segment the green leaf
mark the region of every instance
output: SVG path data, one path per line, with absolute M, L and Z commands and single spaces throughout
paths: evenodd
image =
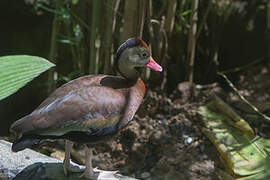
M 79 0 L 72 0 L 72 4 L 75 5 L 77 4 Z
M 181 12 L 181 16 L 185 16 L 191 13 L 193 11 L 191 10 L 188 10 L 184 11 L 182 14 Z
M 224 102 L 219 98 L 215 97 L 206 105 L 200 107 L 201 119 L 204 125 L 202 129 L 203 132 L 210 140 L 215 146 L 220 154 L 220 158 L 228 171 L 232 176 L 237 177 L 236 179 L 247 180 L 263 180 L 270 179 L 270 157 L 269 153 L 270 141 L 256 136 L 247 131 L 249 125 L 238 115 Z M 223 179 L 231 179 L 231 178 L 223 176 Z
M 35 56 L 19 55 L 15 55 L 13 56 L 6 56 L 0 57 L 0 100 L 1 100 L 10 95 L 14 93 L 34 78 L 36 77 L 43 72 L 47 70 L 55 65 L 43 58 Z

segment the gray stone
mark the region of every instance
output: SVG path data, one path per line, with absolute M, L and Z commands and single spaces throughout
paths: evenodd
M 148 172 L 145 172 L 141 174 L 141 178 L 145 179 L 151 176 L 152 175 Z
M 72 180 L 77 179 L 81 173 L 72 173 L 67 176 L 64 175 L 62 164 L 62 161 L 58 160 L 59 159 L 52 158 L 29 149 L 26 149 L 22 151 L 15 153 L 11 151 L 11 143 L 1 140 L 0 141 L 0 180 L 10 179 L 14 178 L 14 180 L 23 180 L 27 179 L 36 180 L 63 180 L 61 179 Z M 120 180 L 135 180 L 134 178 L 123 176 L 119 174 L 113 174 L 108 171 L 104 171 L 95 169 L 94 171 L 99 174 L 98 179 L 103 180 L 101 179 Z M 74 163 L 71 163 L 75 166 L 78 166 L 78 168 L 85 168 L 82 166 L 80 166 Z

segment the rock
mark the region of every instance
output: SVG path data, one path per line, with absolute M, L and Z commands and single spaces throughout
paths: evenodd
M 141 174 L 141 178 L 144 179 L 145 179 L 151 176 L 152 175 L 148 172 L 145 172 Z
M 194 84 L 193 84 L 189 82 L 182 82 L 180 83 L 179 83 L 177 88 L 180 94 L 181 94 L 181 99 L 184 101 L 182 102 L 188 101 L 190 97 L 192 97 L 193 92 Z
M 0 169 L 8 172 L 8 178 L 12 178 L 16 176 L 16 174 L 17 174 L 25 168 L 33 164 L 38 162 L 49 163 L 61 163 L 61 161 L 41 154 L 29 149 L 15 153 L 11 151 L 11 143 L 10 143 L 6 141 L 0 140 Z
M 14 178 L 14 180 L 23 180 L 27 179 L 36 180 L 42 179 L 43 180 L 58 180 L 65 179 L 70 180 L 77 179 L 81 173 L 72 173 L 68 176 L 65 176 L 63 170 L 62 163 L 59 159 L 52 158 L 29 149 L 26 149 L 22 151 L 15 153 L 11 151 L 11 143 L 6 141 L 0 140 L 0 179 L 10 179 Z M 94 169 L 95 173 L 99 173 L 98 179 L 103 180 L 101 179 L 122 180 L 134 180 L 136 179 L 118 174 L 113 174 L 109 171 L 105 171 Z M 80 166 L 74 163 L 71 163 L 81 169 L 85 166 Z

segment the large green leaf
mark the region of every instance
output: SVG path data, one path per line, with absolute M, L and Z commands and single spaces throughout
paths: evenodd
M 14 93 L 23 86 L 37 76 L 51 67 L 55 66 L 55 65 L 43 58 L 34 56 L 20 55 L 15 55 L 13 56 L 6 56 L 0 57 L 0 100 L 1 100 L 10 95 Z
M 206 105 L 200 107 L 200 112 L 202 116 L 202 121 L 205 126 L 202 129 L 203 133 L 210 139 L 220 153 L 220 157 L 228 172 L 231 176 L 228 175 L 228 177 L 221 174 L 224 179 L 232 179 L 229 177 L 233 176 L 235 179 L 248 180 L 266 180 L 270 179 L 270 162 L 269 149 L 270 141 L 259 137 L 255 137 L 252 130 L 246 122 L 224 102 L 220 98 L 216 97 Z

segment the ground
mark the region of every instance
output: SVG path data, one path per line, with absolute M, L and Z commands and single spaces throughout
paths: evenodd
M 191 180 L 199 179 L 204 180 L 208 179 L 215 180 L 219 178 L 217 169 L 224 169 L 223 165 L 220 160 L 218 153 L 212 143 L 200 132 L 200 116 L 198 113 L 198 107 L 205 104 L 215 94 L 217 94 L 233 107 L 240 115 L 247 119 L 257 133 L 265 137 L 270 137 L 265 130 L 266 125 L 262 118 L 257 115 L 258 119 L 254 119 L 255 112 L 249 108 L 237 95 L 233 90 L 227 87 L 220 88 L 217 83 L 202 86 L 198 85 L 191 85 L 187 81 L 179 84 L 176 90 L 169 96 L 164 95 L 158 90 L 148 91 L 143 104 L 133 121 L 121 135 L 118 140 L 106 149 L 104 148 L 97 149 L 97 152 L 108 153 L 104 155 L 99 154 L 100 159 L 97 163 L 101 161 L 105 164 L 103 168 L 109 168 L 116 169 L 125 174 L 134 176 L 141 179 L 168 179 L 173 180 L 186 179 Z M 270 95 L 269 91 L 270 83 L 270 76 L 269 68 L 264 65 L 259 65 L 248 69 L 239 73 L 239 78 L 233 81 L 240 93 L 246 97 L 250 102 L 255 104 L 262 112 L 267 114 L 270 108 L 270 103 L 266 108 L 265 104 L 270 101 Z
M 196 86 L 185 82 L 178 85 L 178 88 L 168 97 L 157 90 L 152 90 L 148 91 L 143 103 L 133 120 L 125 130 L 121 132 L 117 140 L 107 145 L 103 145 L 95 148 L 93 164 L 101 169 L 110 170 L 119 170 L 121 174 L 132 176 L 140 179 L 157 180 L 161 180 L 165 179 L 176 180 L 218 179 L 216 168 L 223 168 L 216 150 L 209 140 L 200 132 L 200 117 L 198 113 L 198 107 L 206 102 L 213 93 L 220 93 L 221 89 L 215 84 L 208 86 Z M 79 157 L 76 154 L 84 155 L 84 150 L 82 146 L 78 145 L 74 147 L 78 150 L 73 153 L 74 157 Z
M 198 180 L 215 180 L 220 178 L 217 169 L 224 169 L 219 157 L 218 153 L 210 141 L 201 133 L 200 129 L 201 125 L 198 110 L 199 106 L 203 105 L 215 94 L 217 94 L 233 107 L 242 116 L 249 122 L 257 133 L 266 137 L 270 137 L 265 130 L 266 124 L 260 116 L 254 120 L 254 116 L 249 116 L 256 113 L 245 105 L 233 91 L 227 87 L 222 89 L 217 83 L 202 86 L 200 85 L 192 85 L 188 82 L 184 82 L 179 84 L 176 90 L 168 96 L 163 94 L 159 89 L 153 90 L 149 90 L 146 95 L 143 103 L 130 125 L 124 130 L 116 140 L 109 144 L 101 146 L 95 148 L 94 155 L 93 165 L 105 170 L 118 170 L 120 173 L 141 179 L 154 180 L 161 180 L 165 179 L 172 180 Z M 270 99 L 269 86 L 270 88 L 269 69 L 266 65 L 260 65 L 248 69 L 239 74 L 239 78 L 234 81 L 240 93 L 257 106 L 262 112 L 268 114 L 270 106 L 266 105 Z M 58 141 L 58 143 L 45 142 L 42 146 L 42 152 L 58 158 L 63 159 L 63 141 Z M 80 145 L 75 145 L 76 151 L 72 151 L 72 157 L 75 162 L 83 163 L 84 147 Z

